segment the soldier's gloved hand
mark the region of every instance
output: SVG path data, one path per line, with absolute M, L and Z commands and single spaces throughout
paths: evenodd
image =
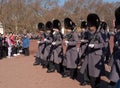
M 52 45 L 55 45 L 56 43 L 57 42 L 52 42 Z
M 80 41 L 84 43 L 89 42 L 87 40 L 83 39 L 81 40 Z
M 79 41 L 84 42 L 86 41 L 83 39 Z
M 88 46 L 91 48 L 95 47 L 94 46 L 94 44 L 89 44 Z
M 40 43 L 40 41 L 37 41 L 37 43 Z
M 54 30 L 53 35 L 56 33 Z
M 66 39 L 65 44 L 68 45 L 69 41 L 68 42 Z
M 47 41 L 46 37 L 44 40 L 45 41 Z

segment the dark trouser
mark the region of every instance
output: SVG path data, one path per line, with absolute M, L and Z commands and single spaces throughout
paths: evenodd
M 75 69 L 70 69 L 70 78 L 75 79 L 77 76 L 77 68 Z
M 55 70 L 55 66 L 54 62 L 50 61 L 48 63 L 48 70 Z
M 88 72 L 88 66 L 85 70 L 84 74 L 83 75 L 83 82 L 89 82 L 90 80 Z
M 91 85 L 92 88 L 101 88 L 100 85 L 100 77 L 90 77 L 90 81 Z
M 55 69 L 56 69 L 58 73 L 62 73 L 63 72 L 63 68 L 61 63 L 59 64 L 55 64 Z
M 115 83 L 111 81 L 108 86 L 108 88 L 115 88 L 116 83 Z
M 42 60 L 41 61 L 41 66 L 42 64 L 43 68 L 47 68 L 48 66 L 48 61 Z
M 0 59 L 2 59 L 2 55 L 3 53 L 2 52 L 3 50 L 1 46 L 0 48 Z
M 27 48 L 23 48 L 23 53 L 25 56 L 29 56 L 29 47 Z
M 69 77 L 73 79 L 77 77 L 77 69 L 75 69 L 63 67 L 63 76 L 71 76 Z
M 17 54 L 17 49 L 14 45 L 12 48 L 12 55 L 15 54 Z
M 1 56 L 5 57 L 8 56 L 8 47 L 5 47 L 4 45 L 3 49 L 2 53 L 3 51 L 3 55 Z

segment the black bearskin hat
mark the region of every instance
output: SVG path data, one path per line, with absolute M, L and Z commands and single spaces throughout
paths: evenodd
M 48 21 L 48 23 L 47 21 L 45 25 L 46 29 L 47 30 L 52 30 L 53 29 L 53 25 L 51 21 Z
M 53 20 L 53 28 L 57 28 L 57 29 L 61 30 L 61 23 L 58 19 L 54 19 L 56 20 Z
M 69 18 L 65 18 L 64 21 L 64 25 L 66 29 L 69 29 L 73 30 L 75 26 L 75 23 Z
M 38 22 L 38 30 L 43 30 L 44 32 L 44 24 L 40 22 L 39 24 Z
M 87 22 L 86 21 L 82 21 L 81 24 L 81 28 L 87 28 Z
M 105 31 L 107 28 L 107 23 L 106 22 L 102 22 L 102 27 Z
M 115 11 L 115 19 L 116 17 L 115 24 L 115 28 L 120 29 L 120 7 L 118 7 Z
M 94 26 L 98 28 L 100 23 L 100 20 L 97 14 L 92 13 L 88 15 L 87 18 L 87 25 L 90 26 Z

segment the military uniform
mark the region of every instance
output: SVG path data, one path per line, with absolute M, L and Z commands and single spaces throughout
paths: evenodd
M 115 88 L 115 85 L 120 78 L 120 19 L 119 21 L 120 17 L 120 7 L 118 7 L 115 11 L 115 16 L 116 20 L 115 23 L 115 27 L 117 31 L 114 36 L 114 47 L 112 56 L 113 56 L 112 60 L 110 61 L 112 62 L 111 66 L 111 70 L 109 78 L 111 80 L 110 85 L 111 87 L 109 88 Z
M 53 38 L 51 47 L 50 51 L 49 55 L 50 53 L 49 58 L 49 63 L 48 72 L 47 70 L 48 74 L 50 72 L 54 72 L 55 70 L 56 69 L 59 73 L 60 71 L 60 65 L 62 61 L 62 45 L 61 47 L 62 41 L 62 35 L 60 31 L 61 29 L 61 25 L 60 21 L 56 19 L 57 20 L 53 20 Z
M 35 57 L 35 63 L 34 61 L 33 65 L 38 65 L 43 63 L 43 61 L 44 55 L 43 50 L 45 46 L 45 41 L 44 40 L 46 36 L 46 34 L 44 32 L 44 24 L 43 23 L 39 23 L 38 26 L 39 31 L 43 31 L 41 32 L 40 33 L 38 43 L 39 43 L 38 46 L 38 51 L 36 57 L 35 55 L 36 59 Z
M 44 62 L 43 63 L 43 68 L 47 68 L 48 66 L 48 58 L 50 51 L 52 40 L 52 34 L 53 26 L 51 21 L 48 21 L 45 26 L 46 32 L 46 38 L 44 39 L 45 43 L 45 44 L 44 48 L 42 52 L 44 53 L 43 58 Z
M 65 18 L 64 22 L 66 30 L 70 30 L 72 31 L 67 34 L 66 35 L 66 41 L 64 41 L 64 42 L 67 47 L 64 59 L 63 58 L 63 62 L 64 70 L 63 77 L 68 77 L 69 75 L 72 79 L 73 78 L 77 75 L 74 74 L 76 70 L 77 66 L 77 63 L 76 62 L 78 58 L 78 53 L 76 44 L 77 46 L 78 42 L 78 36 L 75 30 L 74 31 L 75 25 L 70 18 Z
M 107 30 L 107 26 L 106 22 L 102 22 L 102 28 L 101 33 L 102 37 L 104 40 L 105 45 L 104 43 L 105 47 L 103 49 L 103 57 L 105 61 L 105 63 L 108 63 L 109 62 L 110 52 L 110 44 L 109 46 L 110 35 L 108 31 Z
M 88 68 L 88 72 L 90 77 L 90 80 L 92 88 L 97 88 L 98 84 L 100 80 L 100 76 L 102 72 L 103 73 L 102 71 L 104 71 L 104 60 L 102 58 L 102 49 L 104 46 L 104 41 L 102 37 L 100 32 L 97 32 L 98 28 L 100 24 L 100 22 L 99 17 L 95 14 L 89 14 L 87 18 L 88 28 L 89 26 L 89 32 L 88 30 L 86 39 L 88 40 L 88 44 L 86 44 L 87 49 L 85 49 L 85 58 L 80 70 L 80 72 L 83 74 L 84 73 L 86 68 Z
M 86 45 L 88 42 L 87 38 L 86 37 L 88 36 L 87 23 L 86 21 L 82 21 L 81 26 L 81 30 L 82 30 L 81 34 L 80 43 L 80 49 L 79 56 L 80 60 L 79 58 L 80 62 L 79 60 L 81 66 L 82 61 L 81 63 L 82 59 L 83 58 L 80 58 L 83 53 L 84 53 L 86 46 Z M 83 86 L 87 85 L 88 83 L 89 85 L 89 78 L 88 69 L 86 68 L 84 73 L 81 75 L 83 75 L 83 79 L 80 84 Z

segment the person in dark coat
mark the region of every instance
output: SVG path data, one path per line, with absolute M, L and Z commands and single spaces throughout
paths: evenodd
M 103 48 L 103 57 L 105 61 L 105 63 L 108 63 L 109 62 L 110 52 L 110 48 L 109 44 L 110 36 L 109 32 L 107 30 L 107 23 L 103 21 L 102 24 L 102 28 L 101 33 L 105 43 L 104 45 L 106 46 Z
M 3 56 L 5 59 L 8 55 L 8 44 L 6 40 L 6 37 L 4 35 L 3 40 Z
M 81 28 L 82 32 L 81 30 L 81 36 L 80 41 L 81 41 L 80 46 L 80 50 L 79 54 L 80 52 L 79 56 L 81 57 L 81 56 L 85 50 L 86 46 L 86 43 L 89 42 L 85 39 L 87 35 L 86 35 L 88 31 L 87 26 L 87 22 L 86 21 L 82 21 L 81 24 Z M 88 70 L 87 67 L 83 75 L 83 79 L 80 84 L 80 85 L 84 86 L 88 84 L 89 84 L 89 79 Z M 80 59 L 80 61 L 81 61 L 81 60 Z
M 64 39 L 63 43 L 66 47 L 66 51 L 65 49 L 63 53 L 64 54 L 63 63 L 64 68 L 63 77 L 69 77 L 73 79 L 76 77 L 76 73 L 75 75 L 76 71 L 77 65 L 76 61 L 78 57 L 77 45 L 78 43 L 78 36 L 76 31 L 74 30 L 76 30 L 75 27 L 75 23 L 69 18 L 65 18 L 64 21 L 64 25 L 67 32 L 67 34 L 65 36 L 65 41 Z
M 116 32 L 114 36 L 114 46 L 112 54 L 113 57 L 110 63 L 113 63 L 109 65 L 112 67 L 111 68 L 110 76 L 109 77 L 110 81 L 111 81 L 109 86 L 111 87 L 109 88 L 115 88 L 115 85 L 120 78 L 120 7 L 118 7 L 115 11 L 115 17 L 116 19 L 115 24 Z
M 56 69 L 59 73 L 60 71 L 60 70 L 62 59 L 62 45 L 61 47 L 62 43 L 62 38 L 63 40 L 62 35 L 61 31 L 60 33 L 61 28 L 61 24 L 59 20 L 58 19 L 54 19 L 56 20 L 53 20 L 53 39 L 50 51 L 49 60 L 49 66 L 47 71 L 48 73 L 56 71 L 54 70 Z
M 49 22 L 46 22 L 45 27 L 46 34 L 46 38 L 44 39 L 45 43 L 45 47 L 44 47 L 42 52 L 44 53 L 43 60 L 44 60 L 43 64 L 43 68 L 47 68 L 48 67 L 48 63 L 49 59 L 48 61 L 49 58 L 48 58 L 50 51 L 52 40 L 52 35 L 53 25 L 51 21 L 47 21 Z
M 94 88 L 99 88 L 98 85 L 100 80 L 100 76 L 101 76 L 103 72 L 101 71 L 104 71 L 104 60 L 100 57 L 102 57 L 102 49 L 104 46 L 104 41 L 102 37 L 100 32 L 98 32 L 98 29 L 100 24 L 100 20 L 98 16 L 99 15 L 97 15 L 93 13 L 92 13 L 87 16 L 87 20 L 88 30 L 87 35 L 85 39 L 89 41 L 88 42 L 86 45 L 85 54 L 84 58 L 84 62 L 82 64 L 80 71 L 83 75 L 87 67 L 90 79 L 91 87 Z
M 35 57 L 35 63 L 34 61 L 33 65 L 41 65 L 39 64 L 43 65 L 43 61 L 42 58 L 44 58 L 44 53 L 42 52 L 45 46 L 45 40 L 44 42 L 45 37 L 46 37 L 44 24 L 40 22 L 41 23 L 38 23 L 39 36 L 38 45 L 38 51 L 36 56 Z

